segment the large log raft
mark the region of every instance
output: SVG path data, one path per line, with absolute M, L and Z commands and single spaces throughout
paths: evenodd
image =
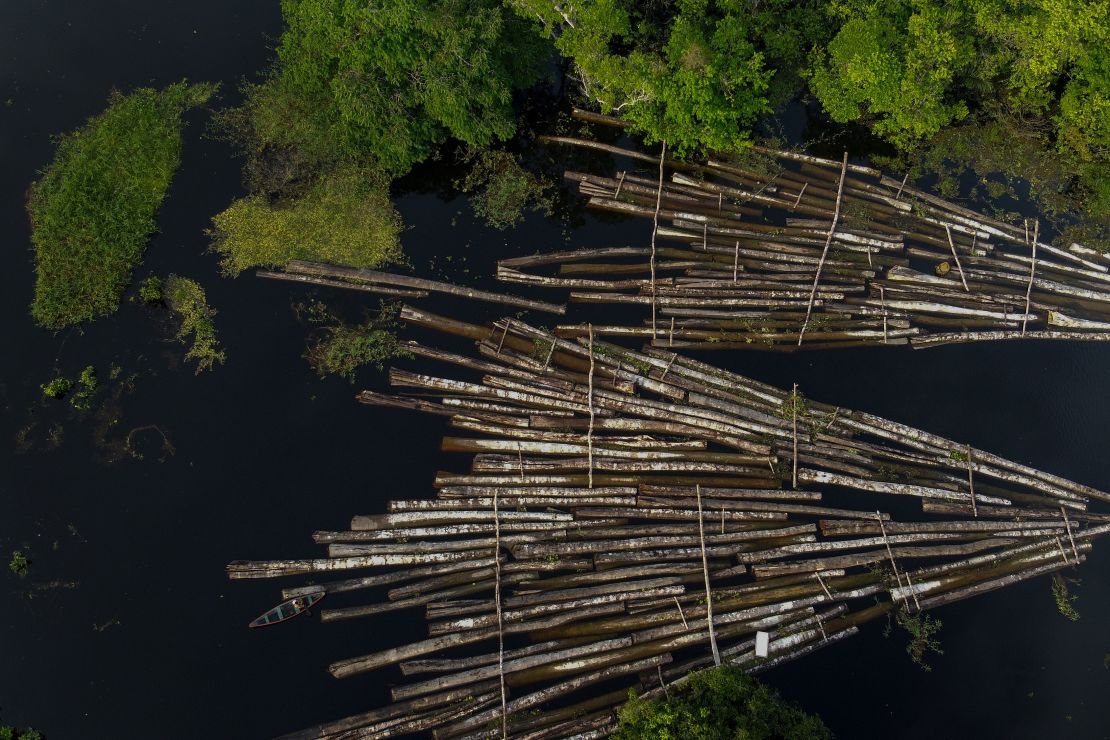
M 881 344 L 929 347 L 958 342 L 1025 338 L 1110 340 L 1110 258 L 1077 244 L 1061 249 L 1041 241 L 1039 221 L 1010 224 L 944 200 L 867 167 L 789 152 L 756 147 L 757 160 L 687 162 L 588 140 L 548 136 L 540 142 L 597 149 L 623 157 L 644 170 L 624 169 L 612 174 L 566 171 L 591 208 L 650 219 L 653 230 L 642 246 L 579 249 L 501 260 L 499 279 L 568 290 L 571 302 L 643 305 L 645 318 L 638 324 L 594 325 L 595 336 L 643 337 L 658 347 L 712 349 L 746 348 L 782 351 Z M 561 337 L 585 337 L 585 323 L 558 327 Z M 618 119 L 577 112 L 588 121 L 620 125 Z
M 322 621 L 366 618 L 401 609 L 423 610 L 428 638 L 383 649 L 381 630 L 367 632 L 368 653 L 332 663 L 331 674 L 343 678 L 395 665 L 405 680 L 392 687 L 393 704 L 290 735 L 298 738 L 381 737 L 429 730 L 436 738 L 507 736 L 526 738 L 602 737 L 615 726 L 615 709 L 633 688 L 656 697 L 700 668 L 723 662 L 758 672 L 847 638 L 863 623 L 903 608 L 912 614 L 1083 562 L 1095 537 L 1110 530 L 1110 517 L 1087 507 L 1110 499 L 1101 491 L 896 422 L 829 405 L 658 348 L 632 352 L 587 335 L 571 341 L 512 319 L 478 327 L 406 307 L 400 317 L 408 323 L 476 340 L 477 354 L 463 355 L 409 341 L 413 355 L 445 366 L 439 375 L 392 369 L 390 383 L 411 395 L 358 394 L 364 404 L 406 408 L 445 416 L 453 429 L 442 449 L 471 455 L 469 473 L 437 473 L 435 498 L 391 501 L 385 512 L 355 516 L 347 530 L 315 533 L 327 556 L 318 559 L 234 562 L 227 567 L 231 579 L 309 576 L 308 583 L 284 589 L 284 597 L 324 590 L 334 595 Z M 754 653 L 758 631 L 770 633 L 766 658 Z

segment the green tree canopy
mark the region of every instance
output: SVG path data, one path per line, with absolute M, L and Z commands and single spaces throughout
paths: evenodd
M 757 4 L 735 0 L 683 0 L 661 3 L 644 3 L 631 0 L 576 0 L 559 4 L 546 0 L 507 0 L 525 18 L 539 19 L 544 33 L 553 37 L 560 53 L 572 60 L 584 94 L 604 112 L 621 115 L 650 141 L 665 140 L 679 153 L 701 148 L 728 150 L 746 145 L 755 120 L 788 95 L 807 48 L 823 36 L 818 3 L 778 0 Z
M 645 738 L 660 740 L 775 740 L 782 737 L 797 740 L 827 740 L 833 736 L 818 717 L 810 715 L 780 699 L 773 691 L 740 669 L 726 665 L 693 674 L 686 682 L 670 690 L 666 700 L 646 700 L 631 696 L 629 702 L 618 711 L 619 726 L 612 736 L 615 740 L 641 740 Z
M 1110 153 L 1110 0 L 837 0 L 829 4 L 829 12 L 841 25 L 828 47 L 814 52 L 811 87 L 834 121 L 866 121 L 879 134 L 902 147 L 912 146 L 972 111 L 985 110 L 1048 118 L 1056 128 L 1056 146 L 1084 162 L 1106 161 Z
M 524 21 L 491 0 L 285 0 L 281 9 L 287 26 L 278 49 L 278 61 L 267 82 L 248 88 L 245 110 L 256 151 L 272 148 L 296 150 L 302 161 L 325 168 L 345 159 L 370 160 L 392 175 L 401 174 L 431 154 L 450 135 L 478 148 L 513 135 L 515 122 L 511 91 L 532 84 L 539 76 L 544 46 Z

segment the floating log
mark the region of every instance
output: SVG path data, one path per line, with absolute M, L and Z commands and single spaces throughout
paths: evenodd
M 580 249 L 502 260 L 498 279 L 566 291 L 571 302 L 644 306 L 644 321 L 594 327 L 598 337 L 646 337 L 657 347 L 775 351 L 881 345 L 925 348 L 954 343 L 1024 339 L 1106 340 L 1110 333 L 1110 263 L 1091 250 L 1054 247 L 1039 241 L 1039 220 L 1032 230 L 1008 224 L 911 187 L 872 168 L 762 147 L 752 147 L 768 164 L 767 172 L 740 159 L 687 162 L 581 138 L 541 137 L 541 144 L 593 148 L 651 166 L 651 176 L 623 170 L 617 175 L 573 171 L 565 173 L 593 208 L 652 220 L 645 246 Z M 621 127 L 618 118 L 581 112 L 584 121 Z M 580 336 L 585 325 L 561 325 L 555 332 L 562 337 Z
M 400 396 L 366 392 L 359 401 L 449 417 L 443 449 L 468 458 L 469 472 L 437 473 L 433 498 L 392 500 L 383 512 L 354 516 L 346 529 L 316 532 L 329 557 L 303 560 L 237 561 L 227 567 L 231 578 L 269 578 L 364 568 L 376 571 L 357 578 L 285 588 L 285 595 L 324 590 L 335 595 L 322 619 L 375 619 L 382 613 L 405 609 L 426 622 L 428 638 L 335 662 L 329 668 L 339 678 L 400 664 L 393 705 L 312 728 L 298 737 L 380 737 L 428 730 L 436 737 L 572 737 L 604 732 L 616 724 L 614 712 L 632 687 L 651 697 L 716 661 L 757 673 L 855 635 L 860 625 L 899 609 L 930 609 L 1082 563 L 1096 538 L 1110 530 L 1110 516 L 1089 509 L 1110 499 L 1101 491 L 890 420 L 804 398 L 800 389 L 781 389 L 663 349 L 627 350 L 590 335 L 563 337 L 511 318 L 480 327 L 405 307 L 400 316 L 415 327 L 462 336 L 478 345 L 470 355 L 418 345 L 417 357 L 446 365 L 437 375 L 394 369 L 389 378 Z M 754 651 L 756 631 L 770 632 L 769 656 L 758 659 Z

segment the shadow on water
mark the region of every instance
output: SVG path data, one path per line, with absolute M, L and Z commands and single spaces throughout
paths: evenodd
M 102 107 L 109 88 L 167 84 L 182 78 L 224 81 L 224 99 L 235 100 L 237 80 L 264 67 L 280 21 L 275 0 L 159 5 L 119 1 L 92 5 L 39 1 L 0 8 L 0 178 L 5 268 L 1 276 L 3 360 L 0 364 L 0 556 L 26 547 L 33 564 L 26 580 L 0 572 L 4 616 L 0 621 L 0 720 L 36 726 L 58 738 L 130 738 L 265 737 L 360 711 L 385 701 L 390 671 L 336 682 L 324 671 L 327 662 L 415 638 L 421 624 L 406 614 L 325 626 L 305 618 L 273 630 L 247 631 L 245 623 L 278 600 L 275 583 L 227 583 L 222 568 L 231 558 L 314 557 L 313 529 L 343 528 L 352 514 L 378 512 L 387 498 L 427 496 L 434 470 L 459 464 L 437 451 L 443 422 L 397 410 L 360 408 L 351 397 L 361 387 L 384 388 L 382 376 L 364 372 L 358 385 L 316 378 L 301 357 L 306 331 L 290 307 L 310 292 L 248 276 L 220 279 L 202 233 L 209 218 L 240 193 L 238 165 L 225 145 L 203 138 L 204 114 L 190 116 L 184 158 L 138 278 L 174 272 L 199 280 L 207 291 L 229 362 L 196 377 L 151 310 L 128 303 L 113 317 L 55 336 L 32 326 L 28 313 L 33 281 L 22 193 L 52 153 L 50 134 L 77 126 Z M 1110 726 L 1104 653 L 1110 650 L 1110 555 L 1098 547 L 1082 573 L 1078 624 L 1057 615 L 1046 578 L 941 610 L 943 654 L 928 675 L 909 662 L 897 633 L 885 641 L 874 624 L 862 636 L 767 674 L 767 681 L 823 718 L 842 737 L 1103 737 Z M 888 416 L 1105 489 L 1110 482 L 1105 421 L 1110 417 L 1110 395 L 1103 392 L 1110 346 L 1012 344 L 787 356 L 736 354 L 708 358 L 760 379 L 785 385 L 795 382 L 811 397 Z M 451 163 L 427 168 L 398 185 L 398 206 L 408 226 L 403 244 L 417 272 L 488 286 L 497 257 L 574 244 L 644 243 L 648 235 L 644 222 L 600 219 L 570 207 L 563 222 L 531 216 L 516 231 L 494 232 L 477 223 L 465 199 L 451 196 Z M 96 444 L 98 412 L 77 418 L 63 405 L 43 406 L 39 387 L 57 369 L 71 377 L 92 363 L 105 379 L 113 362 L 135 378 L 106 411 L 116 441 L 133 429 L 132 454 L 112 464 Z M 479 320 L 499 314 L 498 308 L 431 300 L 427 307 Z M 358 295 L 319 294 L 354 321 L 366 306 Z M 19 453 L 16 436 L 30 421 L 38 421 L 35 449 Z M 42 450 L 44 434 L 56 422 L 65 428 L 58 449 Z

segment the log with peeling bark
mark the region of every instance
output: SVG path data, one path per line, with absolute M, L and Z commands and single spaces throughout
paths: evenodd
M 473 353 L 452 352 L 410 340 L 415 369 L 393 369 L 389 377 L 398 395 L 362 392 L 359 401 L 448 417 L 442 449 L 468 458 L 470 472 L 436 473 L 432 497 L 399 499 L 312 538 L 326 549 L 319 559 L 238 561 L 227 566 L 230 578 L 309 577 L 282 590 L 285 598 L 324 590 L 331 595 L 321 621 L 374 620 L 384 613 L 404 610 L 426 621 L 426 639 L 387 646 L 380 630 L 350 647 L 358 654 L 329 666 L 338 679 L 397 666 L 392 705 L 313 727 L 293 738 L 384 737 L 426 731 L 437 737 L 578 737 L 610 731 L 629 688 L 657 697 L 717 661 L 756 673 L 857 635 L 861 625 L 895 611 L 935 608 L 1082 563 L 1098 536 L 1110 531 L 1110 516 L 1093 509 L 1110 502 L 1106 492 L 874 415 L 828 405 L 660 348 L 625 349 L 599 338 L 541 330 L 513 318 L 476 326 L 405 306 L 399 317 L 416 330 L 453 334 L 475 343 Z M 769 632 L 770 654 L 760 659 L 754 650 L 756 632 Z
M 499 280 L 562 290 L 571 303 L 640 305 L 643 319 L 593 327 L 598 337 L 642 337 L 658 347 L 690 349 L 749 349 L 778 352 L 884 344 L 924 348 L 953 343 L 1015 339 L 1107 340 L 1110 333 L 1110 259 L 1077 244 L 1064 248 L 1042 242 L 1039 227 L 1006 223 L 906 185 L 905 178 L 889 178 L 871 167 L 754 145 L 746 156 L 697 162 L 572 137 L 540 137 L 549 146 L 587 147 L 622 157 L 635 168 L 612 173 L 566 171 L 589 207 L 652 221 L 641 246 L 595 247 L 506 259 L 498 265 Z M 577 118 L 601 125 L 624 126 L 613 117 L 577 111 Z M 560 337 L 584 336 L 586 324 L 559 325 Z

